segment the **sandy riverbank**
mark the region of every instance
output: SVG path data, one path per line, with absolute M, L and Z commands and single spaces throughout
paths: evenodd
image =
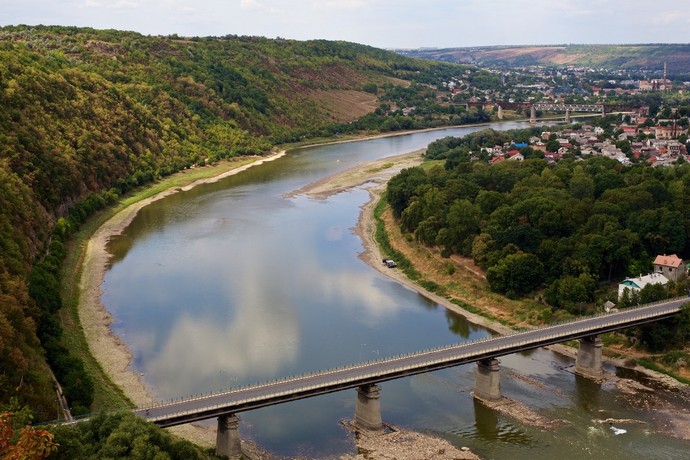
M 110 327 L 112 318 L 101 302 L 102 286 L 110 257 L 107 251 L 108 241 L 113 237 L 122 233 L 142 208 L 155 201 L 175 193 L 188 190 L 200 184 L 212 183 L 268 161 L 272 161 L 285 155 L 285 150 L 266 157 L 259 157 L 256 161 L 229 170 L 213 177 L 198 180 L 181 188 L 170 189 L 136 203 L 119 212 L 99 228 L 90 239 L 86 247 L 80 284 L 79 317 L 90 351 L 114 383 L 118 385 L 135 405 L 144 406 L 153 403 L 153 398 L 138 375 L 130 369 L 131 355 L 128 349 L 112 331 Z M 204 446 L 214 445 L 215 430 L 186 425 L 181 427 L 176 427 L 173 431 Z

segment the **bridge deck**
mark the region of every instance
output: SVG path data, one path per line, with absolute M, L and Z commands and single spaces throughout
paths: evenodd
M 607 314 L 601 314 L 528 331 L 456 344 L 410 354 L 392 357 L 345 367 L 243 387 L 220 393 L 186 399 L 134 410 L 137 414 L 163 427 L 172 426 L 267 406 L 394 379 L 510 354 L 522 351 L 656 321 L 676 314 L 689 298 L 680 298 Z

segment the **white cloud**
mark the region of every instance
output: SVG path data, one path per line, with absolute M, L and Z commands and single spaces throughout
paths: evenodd
M 313 2 L 312 6 L 316 9 L 325 10 L 337 9 L 340 10 L 352 10 L 359 9 L 363 7 L 371 4 L 371 2 L 366 2 L 362 0 L 326 0 L 322 1 Z
M 669 11 L 667 12 L 663 12 L 651 18 L 651 22 L 656 25 L 664 26 L 681 25 L 685 25 L 690 23 L 690 16 L 684 11 Z

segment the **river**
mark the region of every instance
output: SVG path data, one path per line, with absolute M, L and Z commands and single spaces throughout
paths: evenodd
M 144 208 L 122 235 L 108 245 L 113 258 L 104 280 L 102 302 L 114 318 L 113 329 L 132 353 L 132 366 L 157 398 L 164 400 L 359 362 L 482 337 L 490 333 L 390 279 L 360 260 L 362 241 L 353 231 L 362 205 L 370 198 L 364 186 L 321 200 L 286 195 L 311 182 L 365 162 L 417 150 L 442 137 L 463 135 L 480 128 L 467 127 L 297 149 L 281 158 L 211 184 L 169 196 Z M 403 427 L 431 432 L 458 446 L 467 446 L 485 458 L 535 459 L 566 458 L 649 459 L 687 458 L 690 442 L 666 435 L 674 430 L 672 408 L 688 409 L 688 403 L 674 393 L 661 389 L 633 394 L 577 377 L 570 371 L 572 361 L 544 349 L 501 358 L 501 393 L 522 402 L 548 418 L 562 420 L 559 429 L 544 430 L 517 421 L 476 403 L 470 395 L 474 382 L 475 364 L 382 383 L 382 413 L 384 421 Z M 328 458 L 355 451 L 354 441 L 339 421 L 353 417 L 356 394 L 351 390 L 239 414 L 241 435 L 280 455 Z M 638 421 L 609 426 L 605 418 Z M 495 129 L 509 129 L 524 125 L 502 122 Z M 608 366 L 607 372 L 624 372 Z

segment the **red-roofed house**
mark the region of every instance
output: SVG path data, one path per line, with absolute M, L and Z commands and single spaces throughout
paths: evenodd
M 654 273 L 658 273 L 663 275 L 670 280 L 677 281 L 685 274 L 685 267 L 682 260 L 675 254 L 670 255 L 658 255 L 653 262 L 654 269 Z

